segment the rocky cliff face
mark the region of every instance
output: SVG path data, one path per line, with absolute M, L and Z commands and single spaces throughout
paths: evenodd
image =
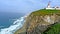
M 39 14 L 41 15 L 35 15 L 38 14 L 38 13 L 34 13 L 36 14 L 32 13 L 26 18 L 26 21 L 24 25 L 19 31 L 19 32 L 15 33 L 18 34 L 19 33 L 19 34 L 23 33 L 24 34 L 42 34 L 49 26 L 50 25 L 55 23 L 59 23 L 60 21 L 60 13 L 59 12 L 57 13 L 49 13 L 51 14 L 47 13 L 49 14 L 45 13 L 47 14 L 44 13 L 44 15 L 42 15 L 40 14 L 41 12 Z M 42 13 L 42 14 L 43 14 L 43 13 Z
M 53 24 L 59 22 L 60 22 L 60 16 L 56 14 L 51 14 L 53 15 L 48 15 L 40 16 L 36 16 L 32 15 L 28 17 L 27 22 L 28 26 L 27 24 L 27 34 L 39 34 L 44 31 L 50 26 L 47 25 Z

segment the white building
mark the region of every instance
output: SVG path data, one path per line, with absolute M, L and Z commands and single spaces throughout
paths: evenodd
M 55 8 L 56 10 L 60 10 L 60 7 L 56 6 Z
M 60 7 L 56 6 L 57 7 L 51 7 L 50 5 L 50 1 L 45 9 L 49 9 L 54 10 L 52 9 L 60 10 Z
M 49 2 L 46 8 L 47 9 L 54 9 L 56 8 L 52 8 L 50 5 L 50 2 Z

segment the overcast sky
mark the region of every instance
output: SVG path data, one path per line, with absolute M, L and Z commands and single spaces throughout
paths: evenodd
M 41 9 L 46 7 L 49 1 L 51 1 L 51 6 L 60 6 L 60 0 L 0 0 L 0 12 L 17 12 L 22 13 L 26 13 L 30 12 L 34 10 Z

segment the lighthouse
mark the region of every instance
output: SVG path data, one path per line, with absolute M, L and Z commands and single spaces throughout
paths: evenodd
M 45 9 L 55 10 L 53 9 L 57 10 L 60 10 L 60 7 L 57 6 L 53 7 L 50 6 L 50 2 L 49 0 L 47 7 Z
M 51 2 L 49 1 L 47 6 L 46 9 L 51 9 L 52 10 L 56 8 L 52 8 L 50 5 Z
M 49 0 L 47 7 L 48 8 L 50 8 L 50 2 Z

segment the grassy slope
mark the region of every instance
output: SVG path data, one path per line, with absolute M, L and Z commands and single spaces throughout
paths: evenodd
M 41 16 L 46 15 L 50 15 L 54 13 L 55 14 L 59 14 L 60 12 L 60 10 L 50 10 L 43 9 L 36 11 L 31 13 L 31 14 L 36 15 L 41 15 L 39 16 L 43 15 Z
M 54 24 L 54 25 L 50 27 L 51 28 L 44 33 L 46 34 L 60 34 L 60 23 L 56 23 L 58 24 Z

